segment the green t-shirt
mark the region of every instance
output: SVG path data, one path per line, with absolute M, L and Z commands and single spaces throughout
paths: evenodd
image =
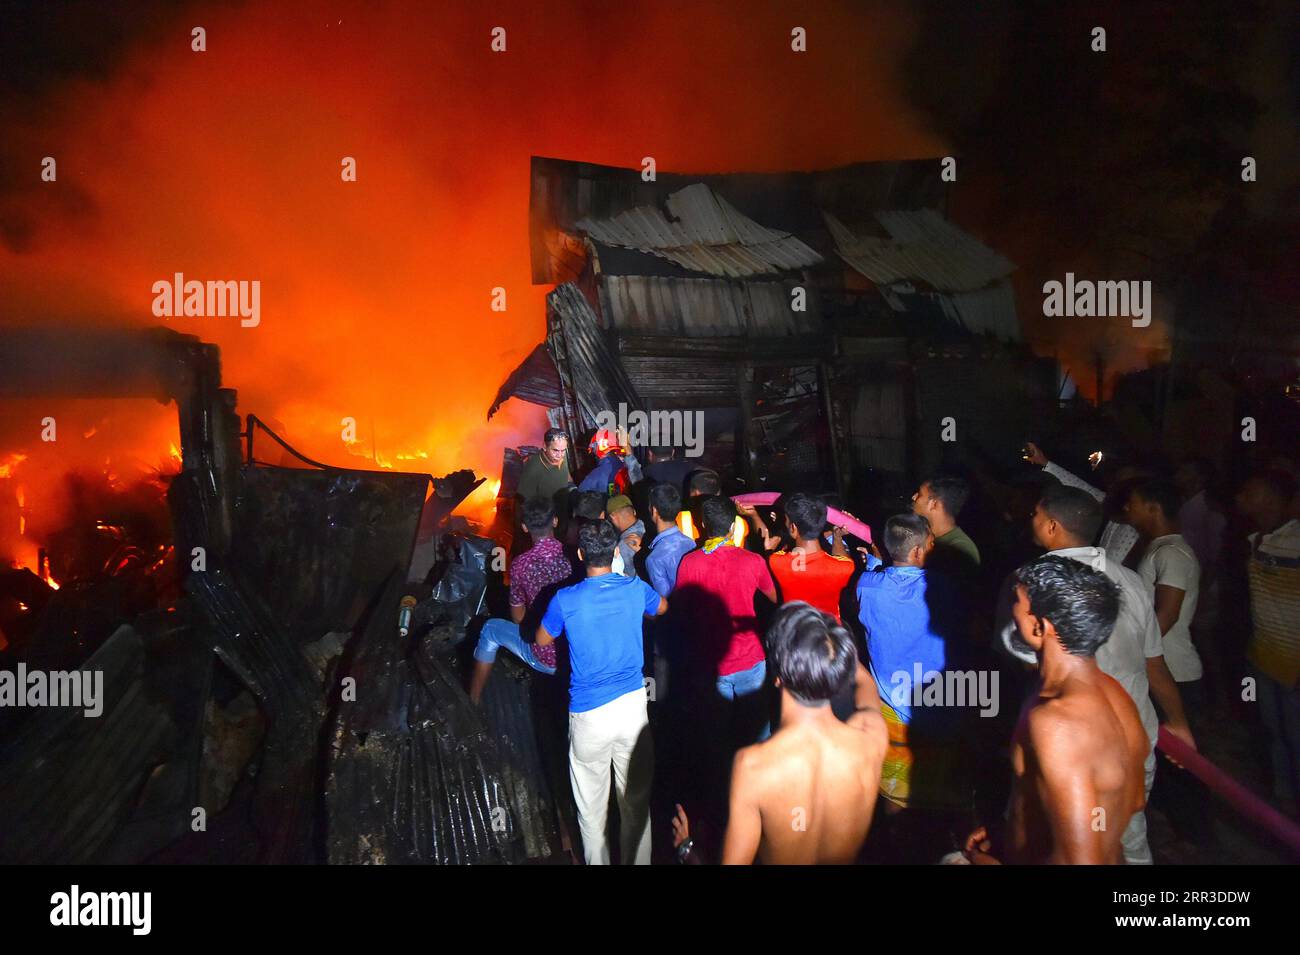
M 572 483 L 568 468 L 567 458 L 563 460 L 559 466 L 553 467 L 546 463 L 542 453 L 537 453 L 530 456 L 524 463 L 517 489 L 517 494 L 526 501 L 538 498 L 543 498 L 553 501 L 558 492 Z
M 952 549 L 968 560 L 977 568 L 980 564 L 980 555 L 977 547 L 973 540 L 957 525 L 952 530 L 941 536 L 935 538 L 936 546 L 942 546 Z

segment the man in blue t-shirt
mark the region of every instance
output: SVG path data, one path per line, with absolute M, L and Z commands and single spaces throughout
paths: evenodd
M 881 774 L 881 794 L 895 807 L 952 808 L 959 788 L 960 747 L 954 744 L 958 733 L 956 702 L 944 697 L 945 672 L 960 670 L 960 648 L 955 638 L 965 617 L 962 600 L 951 579 L 926 569 L 936 541 L 925 516 L 901 513 L 886 521 L 882 542 L 893 562 L 886 569 L 877 555 L 871 555 L 857 585 L 859 617 L 866 633 L 870 672 L 877 685 L 891 742 Z
M 612 762 L 621 823 L 621 858 L 623 863 L 650 864 L 649 798 L 653 774 L 653 747 L 650 735 L 644 677 L 643 617 L 663 615 L 668 602 L 640 578 L 612 573 L 612 564 L 619 533 L 604 520 L 583 525 L 579 535 L 579 555 L 586 567 L 586 578 L 578 584 L 559 590 L 551 601 L 536 634 L 537 645 L 546 646 L 563 634 L 568 641 L 570 665 L 569 750 L 570 777 L 587 864 L 610 864 L 610 855 L 605 832 Z

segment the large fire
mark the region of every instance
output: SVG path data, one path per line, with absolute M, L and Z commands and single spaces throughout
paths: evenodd
M 12 151 L 32 180 L 3 204 L 0 322 L 80 321 L 137 328 L 162 324 L 221 345 L 224 383 L 239 390 L 239 410 L 256 413 L 306 455 L 332 464 L 445 473 L 464 466 L 495 479 L 506 444 L 535 443 L 545 424 L 541 409 L 511 401 L 489 426 L 483 416 L 499 383 L 543 336 L 545 289 L 530 285 L 527 221 L 530 155 L 549 155 L 633 167 L 652 155 L 662 171 L 768 171 L 942 154 L 943 146 L 896 93 L 895 69 L 915 25 L 894 7 L 752 3 L 743 16 L 722 6 L 645 3 L 551 5 L 523 2 L 443 9 L 345 3 L 198 7 L 132 48 L 108 78 L 58 84 L 12 128 Z M 0 556 L 34 568 L 37 548 L 67 506 L 61 476 L 80 469 L 126 486 L 178 465 L 176 408 L 145 400 L 9 402 L 0 427 Z M 238 318 L 155 318 L 151 286 L 177 272 L 202 280 L 261 281 L 261 323 L 243 328 Z M 466 506 L 490 514 L 497 489 L 488 480 Z M 791 29 L 807 30 L 807 53 L 791 51 Z M 43 157 L 57 159 L 57 181 L 40 181 Z M 41 441 L 41 421 L 58 419 L 58 441 Z M 506 52 L 491 51 L 493 27 L 506 29 Z M 191 50 L 193 27 L 206 30 L 206 52 Z M 491 310 L 497 287 L 507 293 L 505 312 Z M 347 158 L 356 162 L 356 182 L 342 181 Z

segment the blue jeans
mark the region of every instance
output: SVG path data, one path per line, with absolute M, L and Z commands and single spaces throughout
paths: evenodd
M 770 720 L 767 714 L 767 700 L 762 692 L 766 678 L 766 661 L 761 661 L 749 669 L 718 677 L 716 684 L 717 695 L 733 706 L 737 715 L 739 738 L 735 741 L 738 746 L 764 741 L 771 736 Z
M 486 663 L 494 663 L 498 648 L 504 648 L 512 653 L 534 670 L 550 675 L 556 673 L 555 669 L 540 662 L 533 653 L 533 645 L 523 639 L 518 625 L 508 619 L 492 618 L 485 622 L 480 634 L 474 653 L 475 660 Z

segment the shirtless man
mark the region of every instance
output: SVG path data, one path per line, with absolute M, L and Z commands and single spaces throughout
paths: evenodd
M 1144 807 L 1144 762 L 1150 742 L 1133 701 L 1118 682 L 1100 670 L 1093 654 L 1110 636 L 1117 618 L 1120 598 L 1117 586 L 1102 574 L 1071 558 L 1048 555 L 1022 566 L 1015 574 L 1016 600 L 1013 613 L 1019 636 L 1039 657 L 1039 688 L 1025 703 L 1013 737 L 1012 763 L 1015 776 L 1004 849 L 1010 861 L 1021 863 L 1122 864 L 1121 837 L 1133 814 Z M 981 826 L 967 839 L 966 854 L 973 864 L 994 864 L 987 831 Z
M 766 864 L 845 864 L 854 862 L 870 828 L 888 736 L 873 679 L 858 661 L 851 634 L 831 616 L 803 602 L 792 602 L 778 609 L 768 632 L 769 656 L 781 694 L 781 726 L 768 740 L 742 749 L 736 754 L 731 783 L 730 812 L 723 850 L 723 864 L 751 864 L 757 855 Z M 856 711 L 843 723 L 832 713 L 831 698 L 854 679 Z M 693 861 L 686 813 L 678 806 L 674 827 L 680 860 Z

